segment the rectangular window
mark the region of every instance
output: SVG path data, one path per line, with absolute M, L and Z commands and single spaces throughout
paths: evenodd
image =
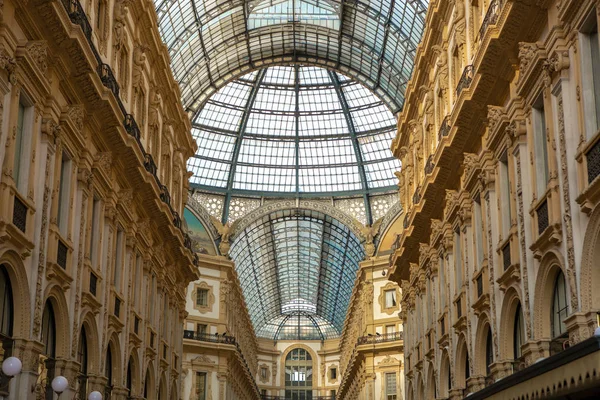
M 534 136 L 534 158 L 536 178 L 536 184 L 537 198 L 540 199 L 546 191 L 547 184 L 549 176 L 548 157 L 546 134 L 545 110 L 544 109 L 543 97 L 541 95 L 532 108 L 532 113 Z
M 439 256 L 439 278 L 440 286 L 439 290 L 440 298 L 439 303 L 440 301 L 440 312 L 443 312 L 445 305 L 446 284 L 445 277 L 445 261 L 443 256 Z
M 396 373 L 386 373 L 385 376 L 385 384 L 386 400 L 396 400 L 397 398 L 396 377 Z
M 596 13 L 593 11 L 584 24 L 580 35 L 582 68 L 582 88 L 584 104 L 585 124 L 587 138 L 590 139 L 597 133 L 600 128 L 600 44 L 598 34 L 598 23 Z
M 100 215 L 100 200 L 94 197 L 92 208 L 92 222 L 90 238 L 90 261 L 92 262 L 92 266 L 95 267 L 97 262 L 98 246 L 99 235 Z
M 199 306 L 208 306 L 208 289 L 197 289 L 196 294 L 196 305 Z
M 196 333 L 202 335 L 206 334 L 207 332 L 207 326 L 206 324 L 202 324 L 198 323 L 196 327 Z
M 499 165 L 500 181 L 500 204 L 502 223 L 502 233 L 503 240 L 507 238 L 510 230 L 511 220 L 510 194 L 511 186 L 509 177 L 508 158 L 506 151 L 502 157 L 501 157 Z
M 13 173 L 14 180 L 17 187 L 20 191 L 21 173 L 21 167 L 23 148 L 24 127 L 25 113 L 25 107 L 20 101 L 18 107 L 18 112 L 15 143 L 15 147 Z
M 137 254 L 136 258 L 136 262 L 134 282 L 134 300 L 136 308 L 139 307 L 140 301 L 140 296 L 141 286 L 143 278 L 142 273 L 142 258 L 140 254 Z
M 385 293 L 385 308 L 392 308 L 396 306 L 396 291 L 397 290 L 393 289 L 391 290 L 387 290 L 383 293 Z
M 207 375 L 207 373 L 205 372 L 196 372 L 196 392 L 198 400 L 206 400 Z
M 59 186 L 58 207 L 58 212 L 57 219 L 60 232 L 65 238 L 67 236 L 68 212 L 69 207 L 70 191 L 71 160 L 67 154 L 63 153 L 61 161 Z
M 268 371 L 266 367 L 261 367 L 261 377 L 264 381 L 265 380 L 267 379 Z
M 474 204 L 475 232 L 474 231 L 475 246 L 477 266 L 477 269 L 481 268 L 482 263 L 484 258 L 483 241 L 483 222 L 482 209 L 479 194 L 475 198 Z
M 385 332 L 387 335 L 391 335 L 395 333 L 395 325 L 387 325 L 385 328 Z
M 458 293 L 461 289 L 463 284 L 462 261 L 461 237 L 460 228 L 456 228 L 454 235 L 454 263 L 456 274 L 456 290 Z
M 336 380 L 337 378 L 337 368 L 331 368 L 331 378 L 332 380 Z
M 113 284 L 117 292 L 120 292 L 121 288 L 121 278 L 123 259 L 123 230 L 119 227 L 117 230 L 116 240 L 115 259 L 115 264 L 113 278 Z

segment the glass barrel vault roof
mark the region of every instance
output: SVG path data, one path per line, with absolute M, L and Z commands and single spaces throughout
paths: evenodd
M 376 93 L 395 114 L 401 109 L 407 82 L 411 75 L 416 47 L 421 38 L 428 0 L 154 0 L 156 8 L 161 35 L 169 50 L 174 77 L 180 84 L 184 106 L 193 114 L 200 110 L 209 97 L 226 83 L 263 65 L 289 63 L 306 63 L 335 69 L 359 81 Z
M 303 340 L 324 339 L 340 336 L 352 292 L 358 264 L 365 257 L 359 238 L 340 222 L 322 213 L 305 210 L 282 210 L 270 214 L 253 222 L 234 239 L 229 253 L 234 261 L 251 319 L 258 336 L 276 340 L 292 339 Z
M 281 194 L 320 194 L 363 193 L 390 190 L 397 183 L 393 171 L 399 170 L 399 162 L 390 154 L 389 145 L 395 133 L 395 118 L 384 103 L 361 84 L 341 74 L 317 67 L 297 66 L 273 66 L 250 73 L 231 82 L 213 95 L 193 120 L 193 134 L 198 145 L 197 153 L 188 163 L 188 168 L 194 173 L 190 180 L 193 187 L 208 190 L 226 191 L 240 194 L 274 192 Z

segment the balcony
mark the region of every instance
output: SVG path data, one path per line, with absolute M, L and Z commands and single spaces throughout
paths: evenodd
M 438 140 L 440 143 L 443 138 L 448 136 L 451 126 L 450 128 L 449 116 L 446 116 L 443 120 L 440 126 L 438 134 Z
M 199 333 L 192 330 L 184 330 L 184 339 L 189 339 L 199 341 L 236 345 L 235 337 L 223 335 L 215 334 Z
M 459 97 L 463 89 L 468 89 L 470 86 L 472 82 L 474 73 L 474 69 L 473 65 L 469 65 L 464 68 L 464 69 L 461 77 L 457 85 L 456 90 L 456 97 Z
M 487 30 L 490 25 L 496 25 L 498 18 L 500 9 L 500 5 L 498 0 L 493 0 L 490 4 L 487 11 L 479 31 L 478 38 L 480 42 L 483 38 Z
M 375 344 L 403 340 L 403 331 L 399 331 L 393 333 L 370 335 L 359 337 L 357 344 L 359 345 L 366 344 Z

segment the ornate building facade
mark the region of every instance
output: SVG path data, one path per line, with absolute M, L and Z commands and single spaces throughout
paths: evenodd
M 401 284 L 405 347 L 406 394 L 408 399 L 451 398 L 546 398 L 570 394 L 574 398 L 591 398 L 599 389 L 600 342 L 594 337 L 600 304 L 594 288 L 600 284 L 598 242 L 600 210 L 598 206 L 600 134 L 600 43 L 597 38 L 600 4 L 596 1 L 483 1 L 430 1 L 424 37 L 417 51 L 413 76 L 407 88 L 405 108 L 399 116 L 398 133 L 392 144 L 393 153 L 402 160 L 399 188 L 406 215 L 390 260 L 391 279 Z
M 68 382 L 61 398 L 86 399 L 93 390 L 110 399 L 175 399 L 179 397 L 186 287 L 197 278 L 197 260 L 181 221 L 187 190 L 186 160 L 195 150 L 188 119 L 180 103 L 178 86 L 169 72 L 169 57 L 159 38 L 155 13 L 142 1 L 113 0 L 71 1 L 6 0 L 0 3 L 0 107 L 1 113 L 0 150 L 0 263 L 2 359 L 14 356 L 22 362 L 22 371 L 12 379 L 3 374 L 0 395 L 10 399 L 54 399 L 51 383 L 54 377 L 64 376 Z

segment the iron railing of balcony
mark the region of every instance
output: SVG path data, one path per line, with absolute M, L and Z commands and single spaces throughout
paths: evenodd
M 450 128 L 449 116 L 446 116 L 443 120 L 440 126 L 438 134 L 438 141 L 441 141 L 444 137 L 448 136 L 451 126 Z
M 202 333 L 196 332 L 192 330 L 184 330 L 184 338 L 189 339 L 208 342 L 228 344 L 237 345 L 235 337 L 231 336 L 215 334 Z
M 502 255 L 503 267 L 505 271 L 510 267 L 511 263 L 511 254 L 510 241 L 507 241 L 506 245 L 501 249 Z
M 92 39 L 92 27 L 88 20 L 83 8 L 78 0 L 61 0 L 63 5 L 72 23 L 80 26 L 85 36 L 97 62 L 97 72 L 104 86 L 108 88 L 114 95 L 117 101 L 119 107 L 124 117 L 123 121 L 123 125 L 129 135 L 135 138 L 144 157 L 144 168 L 153 175 L 159 187 L 163 187 L 157 175 L 157 168 L 155 163 L 150 154 L 146 152 L 140 140 L 140 130 L 132 115 L 128 114 L 119 95 L 120 93 L 119 86 L 109 65 L 104 63 Z M 199 260 L 192 247 L 191 243 L 186 243 L 190 246 L 185 246 L 192 254 L 193 263 L 197 266 L 199 264 Z M 172 213 L 176 213 L 171 204 L 167 203 Z M 178 227 L 183 234 L 185 234 L 180 223 Z M 179 217 L 173 219 L 173 222 L 177 221 Z
M 260 399 L 263 400 L 287 400 L 291 399 L 289 397 L 272 395 L 261 395 Z M 311 400 L 335 400 L 337 396 L 313 396 L 309 398 L 313 399 Z
M 489 26 L 496 24 L 498 19 L 500 8 L 500 2 L 497 0 L 492 0 L 489 6 L 481 26 L 479 31 L 479 35 L 478 39 L 480 42 L 483 38 Z
M 456 96 L 458 97 L 462 91 L 464 89 L 468 89 L 470 86 L 472 82 L 473 78 L 474 69 L 473 65 L 469 65 L 464 68 L 464 69 L 456 88 Z
M 546 198 L 538 207 L 536 211 L 537 216 L 538 230 L 538 234 L 540 235 L 548 228 L 549 224 L 548 204 L 548 200 Z
M 421 191 L 421 186 L 418 186 L 415 191 L 413 195 L 413 199 L 412 199 L 414 204 L 418 204 L 420 202 L 421 198 L 420 189 Z
M 359 337 L 357 342 L 359 345 L 366 344 L 372 344 L 388 342 L 403 340 L 403 331 L 397 331 L 397 332 L 382 334 L 377 334 L 369 336 L 365 336 Z
M 587 151 L 586 156 L 587 171 L 588 179 L 588 183 L 592 183 L 600 174 L 600 139 Z
M 433 155 L 430 155 L 427 160 L 425 165 L 425 169 L 424 170 L 426 175 L 428 175 L 432 173 L 435 166 L 435 164 L 433 161 Z
M 58 239 L 57 248 L 57 264 L 62 268 L 66 270 L 67 266 L 67 263 L 68 249 L 65 243 L 60 239 Z
M 13 223 L 18 229 L 24 233 L 26 232 L 27 213 L 28 209 L 24 202 L 16 195 L 14 196 L 13 213 Z

